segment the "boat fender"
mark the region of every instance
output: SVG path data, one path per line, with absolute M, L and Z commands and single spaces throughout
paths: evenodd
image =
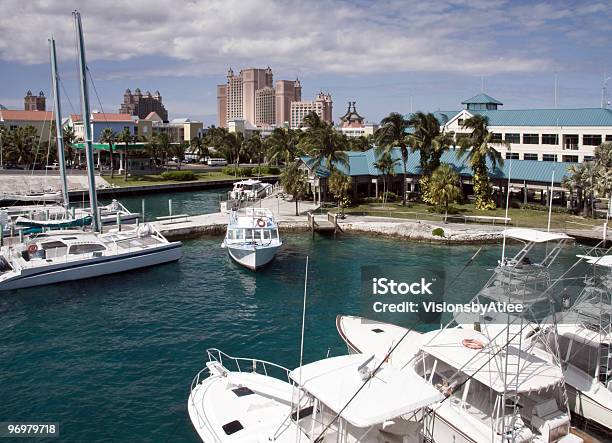
M 29 254 L 34 254 L 38 251 L 38 247 L 37 244 L 33 243 L 32 243 L 27 246 L 27 250 Z
M 261 228 L 265 227 L 266 225 L 266 220 L 263 218 L 259 218 L 257 221 L 257 226 Z
M 464 346 L 470 349 L 480 350 L 484 348 L 484 343 L 476 339 L 466 339 L 462 340 L 463 347 Z

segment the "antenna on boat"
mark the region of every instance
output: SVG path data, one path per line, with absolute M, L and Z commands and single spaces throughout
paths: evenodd
M 307 288 L 308 274 L 309 256 L 306 256 L 305 272 L 304 283 L 303 304 L 302 321 L 301 329 L 300 350 L 299 371 L 298 384 L 301 390 L 302 382 L 302 376 L 303 354 L 304 345 L 305 325 L 306 306 L 307 300 Z M 300 401 L 299 390 L 298 392 L 298 396 L 296 417 L 296 421 L 299 422 L 300 416 Z M 298 426 L 297 430 L 298 442 L 301 438 L 301 433 Z
M 512 155 L 510 155 L 509 169 L 508 174 L 508 180 L 506 196 L 505 221 L 506 226 L 508 221 L 509 204 L 510 190 L 511 176 L 512 166 Z M 505 262 L 506 237 L 506 229 L 504 229 L 503 236 L 502 253 L 501 260 L 500 264 L 503 266 Z
M 83 32 L 80 13 L 76 9 L 73 13 L 75 22 L 77 38 L 77 45 L 79 60 L 79 73 L 81 90 L 82 110 L 82 119 L 84 130 L 84 139 L 86 155 L 88 183 L 89 185 L 89 196 L 94 228 L 95 232 L 100 232 L 100 223 L 97 200 L 94 169 L 93 138 L 92 130 L 90 120 L 91 116 L 90 112 L 88 86 L 87 83 L 87 65 L 85 55 Z
M 59 75 L 57 71 L 57 62 L 55 41 L 52 35 L 48 40 L 49 44 L 52 75 L 53 94 L 55 113 L 57 148 L 58 159 L 64 207 L 68 209 L 69 203 L 69 199 L 67 182 L 63 135 L 61 107 L 60 103 L 59 80 Z

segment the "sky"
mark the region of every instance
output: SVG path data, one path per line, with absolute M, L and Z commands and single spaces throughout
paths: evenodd
M 348 100 L 357 102 L 357 111 L 369 121 L 378 121 L 390 112 L 461 110 L 461 101 L 483 91 L 504 103 L 503 109 L 555 107 L 555 78 L 557 79 L 557 107 L 600 107 L 604 74 L 612 71 L 612 1 L 576 1 L 436 0 L 324 1 L 250 0 L 132 0 L 128 1 L 0 0 L 0 103 L 10 109 L 22 109 L 25 91 L 45 91 L 51 109 L 50 65 L 47 38 L 55 36 L 62 82 L 62 110 L 64 115 L 80 109 L 72 9 L 82 13 L 87 60 L 95 88 L 91 87 L 91 108 L 117 113 L 125 89 L 159 90 L 171 118 L 187 117 L 213 125 L 216 121 L 216 84 L 225 83 L 227 68 L 272 67 L 275 79 L 301 79 L 303 100 L 311 100 L 320 89 L 333 95 L 335 122 L 346 110 Z

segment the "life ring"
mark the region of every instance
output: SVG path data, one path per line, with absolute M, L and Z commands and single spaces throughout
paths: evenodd
M 467 348 L 476 350 L 480 350 L 484 348 L 484 343 L 476 339 L 463 339 L 462 342 L 463 346 L 467 347 Z
M 37 244 L 33 243 L 27 246 L 27 250 L 29 254 L 33 254 L 37 252 L 38 251 L 38 247 Z
M 266 226 L 266 220 L 262 219 L 264 218 L 259 218 L 257 221 L 257 226 L 261 228 L 262 228 Z

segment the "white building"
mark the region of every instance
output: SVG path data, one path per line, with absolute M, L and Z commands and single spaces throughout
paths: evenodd
M 295 101 L 291 102 L 290 113 L 290 128 L 298 128 L 300 127 L 305 116 L 314 111 L 320 117 L 323 122 L 332 123 L 332 104 L 333 106 L 331 95 L 320 92 L 313 101 Z
M 443 130 L 458 133 L 470 132 L 461 126 L 466 119 L 478 114 L 487 117 L 489 121 L 488 128 L 496 140 L 504 140 L 510 144 L 510 150 L 503 144 L 496 145 L 504 158 L 527 160 L 577 162 L 587 161 L 593 158 L 595 147 L 606 141 L 612 141 L 612 110 L 601 108 L 502 110 L 498 108 L 503 104 L 486 94 L 479 94 L 461 103 L 466 107 L 460 111 L 438 111 L 434 113 L 440 122 Z

